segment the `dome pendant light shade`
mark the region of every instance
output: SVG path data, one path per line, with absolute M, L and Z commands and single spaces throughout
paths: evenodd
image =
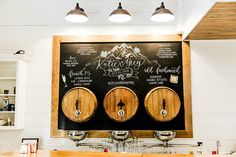
M 151 18 L 152 21 L 159 22 L 168 22 L 174 20 L 175 16 L 174 15 L 170 10 L 165 8 L 164 3 L 162 2 L 160 7 L 158 7 L 152 15 Z
M 70 22 L 77 23 L 86 23 L 84 22 L 88 21 L 88 17 L 84 11 L 84 9 L 80 8 L 78 3 L 77 2 L 75 9 L 74 9 L 70 11 L 66 14 L 65 19 Z
M 127 22 L 131 20 L 132 19 L 131 15 L 128 11 L 123 9 L 120 2 L 119 1 L 119 5 L 117 9 L 112 11 L 112 12 L 109 16 L 109 20 L 113 22 L 119 22 L 117 23 Z

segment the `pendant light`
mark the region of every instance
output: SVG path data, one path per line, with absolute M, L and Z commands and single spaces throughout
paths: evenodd
M 131 20 L 132 19 L 131 15 L 128 11 L 123 9 L 121 5 L 121 2 L 119 2 L 119 5 L 117 9 L 112 11 L 112 12 L 109 16 L 109 20 L 113 22 L 119 22 L 117 23 L 127 22 Z
M 165 2 L 161 2 L 161 6 L 157 8 L 153 14 L 152 13 L 151 19 L 152 21 L 159 22 L 168 22 L 174 20 L 175 16 L 174 15 L 170 10 L 165 8 L 164 3 Z
M 77 3 L 75 9 L 74 9 L 70 11 L 66 14 L 65 19 L 70 22 L 77 23 L 86 23 L 84 22 L 88 21 L 88 17 L 84 11 L 85 10 L 79 7 L 79 3 Z

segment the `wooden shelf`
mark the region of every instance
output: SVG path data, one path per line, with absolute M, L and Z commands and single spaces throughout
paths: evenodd
M 22 128 L 18 128 L 15 126 L 0 126 L 0 130 L 18 130 Z
M 14 114 L 16 112 L 14 111 L 0 111 L 0 114 Z
M 27 63 L 23 56 L 19 56 L 10 54 L 4 55 L 0 54 L 0 72 L 1 70 L 0 77 L 0 83 L 1 89 L 0 98 L 1 106 L 3 106 L 4 102 L 3 103 L 4 99 L 9 100 L 8 104 L 13 103 L 17 106 L 14 111 L 0 111 L 0 114 L 1 118 L 7 120 L 9 117 L 13 122 L 14 120 L 14 126 L 0 126 L 0 131 L 3 130 L 19 130 L 24 128 L 25 99 L 27 73 L 26 68 L 27 70 Z M 4 94 L 4 90 L 8 90 L 9 92 L 8 94 Z M 15 86 L 16 92 L 13 92 L 14 88 Z M 16 98 L 19 96 L 19 99 Z
M 0 77 L 0 80 L 16 80 L 16 77 Z
M 8 96 L 9 97 L 15 97 L 16 94 L 0 94 L 0 97 Z

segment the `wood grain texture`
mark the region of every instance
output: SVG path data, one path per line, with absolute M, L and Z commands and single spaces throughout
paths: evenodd
M 26 154 L 20 154 L 19 151 L 0 152 L 0 156 L 3 157 L 24 157 L 28 156 L 33 157 L 142 157 L 142 154 L 134 153 L 125 153 L 101 152 L 89 152 L 71 151 L 56 151 L 44 150 L 40 150 L 36 153 Z
M 77 88 L 73 88 L 66 93 L 63 97 L 62 102 L 62 108 L 63 112 L 66 116 L 68 118 L 72 121 L 80 123 L 88 121 L 94 114 L 96 110 L 97 106 L 97 99 L 94 93 L 90 90 L 86 88 L 82 87 L 75 87 Z M 76 115 L 75 112 L 78 111 L 81 113 L 78 115 Z M 76 102 L 78 106 L 77 107 L 79 108 L 76 108 Z
M 138 108 L 139 103 L 137 95 L 130 89 L 126 87 L 119 86 L 112 89 L 107 93 L 104 99 L 104 107 L 105 111 L 109 117 L 110 118 L 115 121 L 120 122 L 124 122 L 132 118 L 135 114 Z M 121 110 L 123 110 L 125 115 L 121 116 L 117 113 Z M 124 105 L 121 109 L 118 104 L 122 102 Z
M 58 114 L 59 92 L 59 77 L 60 47 L 60 43 L 63 42 L 103 42 L 108 41 L 106 42 L 125 41 L 129 42 L 142 41 L 182 41 L 181 35 L 165 35 L 161 36 L 155 35 L 136 35 L 122 36 L 100 35 L 94 36 L 54 36 L 53 40 L 53 55 L 52 88 L 52 95 L 51 118 L 51 137 L 58 138 L 67 137 L 66 131 L 58 129 Z M 176 138 L 189 138 L 193 137 L 192 122 L 191 85 L 191 79 L 190 75 L 191 71 L 190 66 L 190 51 L 189 42 L 182 42 L 183 70 L 183 76 L 184 98 L 185 122 L 185 130 L 177 130 Z M 143 138 L 153 138 L 153 130 L 131 130 L 132 136 Z M 107 130 L 100 131 L 94 130 L 90 130 L 88 137 L 91 138 L 105 138 L 109 137 L 109 131 Z
M 157 121 L 159 121 L 164 122 L 169 121 L 175 118 L 179 112 L 181 104 L 180 101 L 180 99 L 177 93 L 173 90 L 167 87 L 161 86 L 162 87 L 157 87 L 149 91 L 145 98 L 144 104 L 145 106 L 146 111 L 151 118 Z M 166 115 L 162 115 L 161 112 L 162 111 L 166 111 Z M 164 104 L 165 106 L 165 107 L 163 106 Z
M 134 42 L 151 41 L 182 41 L 182 36 L 180 35 L 121 35 L 123 36 L 117 35 L 98 35 L 90 36 L 86 35 L 84 35 L 79 36 L 55 36 L 55 38 L 58 38 L 60 42 L 126 42 L 130 41 Z
M 3 157 L 24 157 L 28 156 L 33 157 L 78 157 L 76 156 L 81 157 L 227 157 L 230 155 L 201 155 L 183 154 L 157 154 L 139 153 L 126 153 L 108 152 L 89 152 L 71 151 L 58 151 L 44 150 L 40 150 L 36 152 L 38 153 L 24 154 L 20 154 L 19 151 L 0 151 L 0 156 Z
M 66 132 L 62 130 L 58 130 L 58 115 L 59 91 L 59 77 L 60 53 L 60 37 L 54 37 L 53 42 L 53 55 L 52 72 L 52 91 L 51 108 L 51 136 L 54 137 L 66 137 Z
M 208 12 L 187 37 L 186 39 L 189 40 L 194 40 L 223 39 L 236 39 L 236 2 L 217 2 Z
M 177 157 L 193 157 L 196 155 L 188 154 L 151 154 L 145 153 L 147 154 L 143 154 L 142 157 L 172 157 L 170 156 Z M 201 157 L 204 157 L 202 154 Z
M 188 41 L 184 41 L 183 43 L 182 41 L 182 52 L 183 70 L 183 86 L 184 102 L 185 120 L 185 130 L 183 130 L 177 131 L 177 137 L 192 138 L 193 136 L 192 116 L 192 103 L 191 84 L 191 71 L 190 52 L 190 46 Z

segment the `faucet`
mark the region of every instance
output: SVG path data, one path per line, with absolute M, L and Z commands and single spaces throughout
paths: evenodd
M 217 152 L 215 153 L 219 154 L 220 152 L 220 147 L 221 145 L 219 140 L 217 140 L 216 143 L 217 148 Z

